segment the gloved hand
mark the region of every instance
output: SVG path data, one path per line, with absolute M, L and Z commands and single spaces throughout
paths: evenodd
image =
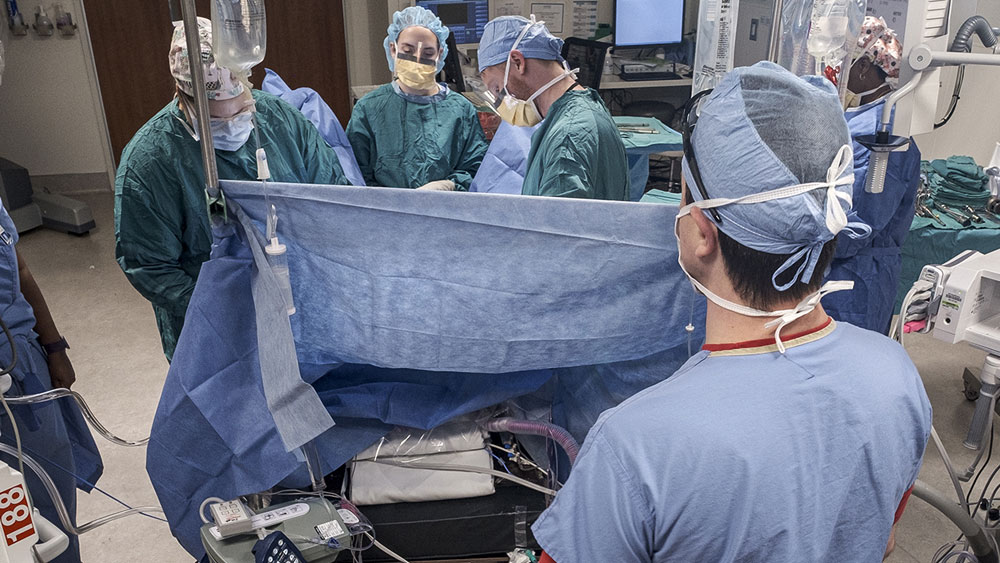
M 455 182 L 450 180 L 439 180 L 430 182 L 416 189 L 419 190 L 448 191 L 453 191 L 457 188 Z

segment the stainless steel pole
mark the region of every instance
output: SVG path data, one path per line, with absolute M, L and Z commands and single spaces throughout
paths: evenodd
M 768 56 L 768 60 L 777 63 L 778 60 L 781 36 L 781 28 L 783 5 L 783 0 L 774 0 L 774 7 L 772 15 L 772 23 Z
M 194 101 L 205 175 L 205 188 L 210 206 L 218 200 L 220 192 L 218 184 L 218 176 L 211 130 L 205 81 L 205 73 L 202 61 L 197 22 L 195 0 L 181 0 L 181 7 L 188 50 L 188 54 L 194 92 Z

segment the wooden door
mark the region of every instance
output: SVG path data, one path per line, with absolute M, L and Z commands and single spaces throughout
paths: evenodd
M 144 123 L 172 99 L 174 88 L 167 61 L 170 40 L 173 32 L 167 0 L 84 0 L 84 6 L 116 165 L 126 144 Z M 263 63 L 254 69 L 252 80 L 258 88 L 266 67 L 276 71 L 292 88 L 307 87 L 315 89 L 331 107 L 345 126 L 350 116 L 350 103 L 342 0 L 273 0 L 267 3 L 267 54 Z M 210 17 L 210 0 L 196 0 L 198 16 Z

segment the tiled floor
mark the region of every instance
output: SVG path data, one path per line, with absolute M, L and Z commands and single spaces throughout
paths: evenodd
M 99 227 L 88 236 L 76 237 L 39 229 L 23 236 L 19 247 L 44 292 L 57 323 L 72 346 L 70 354 L 79 377 L 75 389 L 81 392 L 107 427 L 126 438 L 147 436 L 167 369 L 149 304 L 130 287 L 114 260 L 112 201 L 110 194 L 91 194 L 78 197 L 92 207 Z M 985 354 L 965 346 L 951 346 L 926 337 L 912 337 L 907 346 L 921 372 L 935 411 L 935 423 L 957 466 L 966 466 L 975 455 L 961 446 L 973 408 L 962 397 L 961 373 L 964 366 L 980 367 Z M 186 562 L 191 560 L 172 538 L 165 524 L 141 517 L 132 517 L 98 529 L 81 537 L 84 561 L 107 563 L 154 561 L 158 563 Z M 959 535 L 950 523 L 918 499 L 912 499 L 899 527 L 897 550 L 888 561 L 898 563 L 930 560 L 937 547 Z M 107 468 L 99 486 L 131 505 L 157 504 L 144 467 L 145 449 L 126 449 L 98 439 Z M 97 493 L 80 496 L 79 521 L 86 521 L 120 508 L 115 502 Z M 939 456 L 930 449 L 920 477 L 946 495 L 951 490 Z

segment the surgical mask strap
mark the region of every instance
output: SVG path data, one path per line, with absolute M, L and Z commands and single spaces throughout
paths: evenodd
M 777 317 L 764 325 L 766 329 L 776 326 L 775 335 L 775 341 L 780 353 L 784 354 L 786 349 L 780 335 L 782 329 L 789 324 L 807 315 L 819 305 L 823 297 L 832 292 L 854 289 L 854 281 L 831 281 L 826 283 L 817 291 L 804 298 L 795 308 L 772 311 L 764 311 L 733 302 L 719 296 L 688 274 L 682 263 L 682 269 L 696 289 L 717 305 L 725 309 L 743 316 L 754 317 Z
M 851 91 L 848 87 L 848 91 L 849 91 L 853 94 L 859 99 L 874 93 L 883 88 L 887 83 L 883 82 L 883 83 L 876 87 L 866 91 L 858 93 Z
M 529 103 L 534 101 L 537 97 L 568 76 L 575 76 L 580 69 L 570 70 L 564 62 L 564 73 L 556 77 L 540 88 L 526 100 Z
M 519 34 L 511 48 L 506 62 L 504 80 L 504 89 L 506 92 L 509 76 L 511 57 L 512 52 L 515 50 L 523 38 L 534 25 L 544 24 L 544 21 L 536 21 L 534 14 L 531 14 L 529 23 L 527 23 L 521 33 Z

